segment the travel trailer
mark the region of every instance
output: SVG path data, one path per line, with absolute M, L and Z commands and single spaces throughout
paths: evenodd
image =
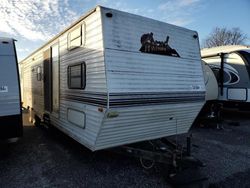
M 31 54 L 20 63 L 22 73 L 23 105 L 33 110 L 35 124 L 42 122 L 46 124 L 51 124 L 93 151 L 148 140 L 160 138 L 176 134 L 187 133 L 197 115 L 205 102 L 205 88 L 201 62 L 199 43 L 197 32 L 144 17 L 108 8 L 98 6 L 92 10 Z
M 250 94 L 250 46 L 233 45 L 231 46 L 224 46 L 211 48 L 207 48 L 202 50 L 201 51 L 202 60 L 206 62 L 210 67 L 213 71 L 216 77 L 218 84 L 219 88 L 219 92 L 217 100 L 222 103 L 223 103 L 225 107 L 236 107 L 242 109 L 249 110 Z
M 0 139 L 5 139 L 18 137 L 22 136 L 22 123 L 21 102 L 21 98 L 19 80 L 19 76 L 17 59 L 15 47 L 15 40 L 10 38 L 6 38 L 0 37 Z
M 206 93 L 205 98 L 206 102 L 208 102 L 213 101 L 218 99 L 218 83 L 216 78 L 212 70 L 209 66 L 208 64 L 203 61 L 202 62 L 203 70 L 205 86 L 206 88 Z

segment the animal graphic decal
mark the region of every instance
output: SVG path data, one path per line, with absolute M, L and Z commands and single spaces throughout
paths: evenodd
M 152 31 L 151 33 L 143 34 L 141 37 L 141 45 L 142 45 L 140 49 L 141 52 L 146 53 L 158 54 L 171 56 L 176 57 L 180 57 L 180 56 L 176 50 L 171 48 L 168 44 L 169 38 L 171 37 L 167 36 L 165 41 L 160 41 L 154 40 Z

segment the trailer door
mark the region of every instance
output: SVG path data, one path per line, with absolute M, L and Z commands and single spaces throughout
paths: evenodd
M 52 105 L 52 111 L 57 114 L 58 114 L 59 110 L 59 44 L 57 43 L 51 47 L 51 53 L 52 71 Z
M 44 105 L 45 111 L 50 112 L 52 111 L 52 74 L 51 57 L 51 53 L 50 48 L 45 51 L 44 51 L 43 55 L 44 61 L 43 60 L 44 70 Z

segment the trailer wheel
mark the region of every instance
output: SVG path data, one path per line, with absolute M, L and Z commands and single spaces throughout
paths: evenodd
M 143 168 L 148 170 L 149 169 L 150 169 L 154 166 L 155 162 L 154 160 L 149 160 L 143 159 L 141 156 L 140 158 L 140 162 Z
M 147 169 L 147 170 L 152 168 L 155 164 L 155 160 L 151 160 L 143 157 L 140 157 L 139 159 L 142 167 L 145 169 Z M 155 151 L 155 147 L 153 143 L 150 141 L 146 142 L 149 144 L 143 146 L 144 149 L 151 151 Z

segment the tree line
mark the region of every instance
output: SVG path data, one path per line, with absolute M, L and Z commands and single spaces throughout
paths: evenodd
M 213 29 L 213 30 L 210 34 L 203 42 L 203 47 L 205 48 L 209 48 L 218 46 L 229 45 L 245 45 L 246 41 L 248 40 L 248 36 L 241 31 L 240 28 L 236 27 L 235 28 L 227 29 L 226 27 L 222 27 L 222 28 L 217 27 Z

